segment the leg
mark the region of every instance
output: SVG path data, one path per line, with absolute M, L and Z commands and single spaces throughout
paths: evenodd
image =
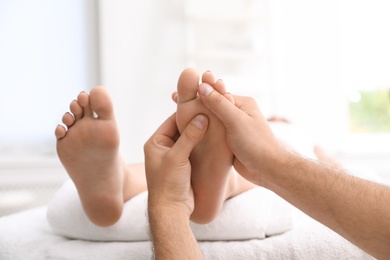
M 65 113 L 62 120 L 68 129 L 60 125 L 56 128 L 55 133 L 57 140 L 57 152 L 61 162 L 76 186 L 84 209 L 90 220 L 95 224 L 101 226 L 108 226 L 114 224 L 121 215 L 124 201 L 147 189 L 143 165 L 127 166 L 119 153 L 119 133 L 114 114 L 113 105 L 110 97 L 103 87 L 97 87 L 91 90 L 90 95 L 84 92 L 80 93 L 77 99 L 70 104 L 70 113 Z
M 197 95 L 197 91 L 199 84 L 199 75 L 194 69 L 186 69 L 181 75 L 178 82 L 178 87 L 177 98 L 174 94 L 173 99 L 177 99 L 177 122 L 180 133 L 184 128 L 195 115 L 200 113 L 209 116 L 209 126 L 204 138 L 192 152 L 190 158 L 192 169 L 192 185 L 195 197 L 195 209 L 190 219 L 199 223 L 206 223 L 211 221 L 219 212 L 225 200 L 255 186 L 249 183 L 236 173 L 232 167 L 233 155 L 226 143 L 225 136 L 225 129 L 220 121 L 204 107 Z M 202 81 L 211 85 L 218 91 L 222 93 L 226 93 L 224 83 L 219 80 L 215 82 L 213 74 L 210 71 L 203 74 Z

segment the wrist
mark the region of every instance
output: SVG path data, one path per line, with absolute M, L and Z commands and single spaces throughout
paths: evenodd
M 152 206 L 148 205 L 148 217 L 151 234 L 153 238 L 152 239 L 156 242 L 155 232 L 173 235 L 174 230 L 178 229 L 183 230 L 190 229 L 190 217 L 187 212 L 180 208 L 169 206 L 159 206 L 161 205 Z
M 150 235 L 153 245 L 153 249 L 156 259 L 204 259 L 204 258 L 191 229 L 188 211 L 181 206 L 174 205 L 168 204 L 170 205 L 152 204 L 154 203 L 148 205 Z
M 283 186 L 286 183 L 290 182 L 290 178 L 293 173 L 293 169 L 296 169 L 300 163 L 304 159 L 300 155 L 284 147 L 280 147 L 272 158 L 268 159 L 267 168 L 258 173 L 258 175 L 261 179 L 261 186 L 271 190 L 276 191 L 279 186 Z
M 157 216 L 162 215 L 170 216 L 178 218 L 190 220 L 191 211 L 187 206 L 182 203 L 176 202 L 170 202 L 168 203 L 160 200 L 156 201 L 150 200 L 149 198 L 148 205 L 148 214 Z

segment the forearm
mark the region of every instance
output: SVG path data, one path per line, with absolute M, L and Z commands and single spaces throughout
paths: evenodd
M 150 231 L 154 249 L 155 259 L 204 259 L 203 255 L 189 225 L 189 216 L 188 216 L 177 211 L 164 209 L 157 207 L 150 207 L 148 212 L 149 214 Z
M 390 187 L 369 181 L 357 178 L 339 170 L 329 168 L 316 162 L 305 159 L 297 155 L 291 154 L 278 163 L 271 175 L 265 177 L 264 186 L 269 188 L 294 205 L 309 215 L 332 229 L 369 253 L 379 258 L 390 255 L 390 200 Z

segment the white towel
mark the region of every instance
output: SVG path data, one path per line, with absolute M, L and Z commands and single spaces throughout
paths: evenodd
M 69 239 L 53 234 L 45 218 L 46 212 L 46 207 L 22 212 L 11 216 L 0 217 L 0 260 L 40 260 L 44 259 L 81 260 L 104 260 L 109 259 L 124 260 L 128 259 L 147 260 L 153 259 L 152 247 L 150 241 L 132 242 L 100 242 Z M 265 239 L 257 239 L 237 241 L 204 241 L 198 242 L 206 259 L 219 260 L 251 259 L 274 260 L 290 259 L 309 260 L 326 260 L 330 259 L 357 260 L 373 259 L 336 233 L 327 228 L 303 214 L 299 214 L 294 229 L 283 234 Z
M 258 187 L 246 192 L 226 201 L 220 213 L 211 223 L 203 225 L 192 223 L 191 224 L 195 237 L 199 240 L 229 240 L 262 239 L 270 235 L 280 234 L 293 228 L 292 206 L 275 194 L 263 188 Z M 53 198 L 48 207 L 47 217 L 53 231 L 57 234 L 67 237 L 77 239 L 97 241 L 144 241 L 149 240 L 147 214 L 147 192 L 142 193 L 135 197 L 125 203 L 122 215 L 118 222 L 112 226 L 108 227 L 99 227 L 90 222 L 83 210 L 74 184 L 69 179 Z

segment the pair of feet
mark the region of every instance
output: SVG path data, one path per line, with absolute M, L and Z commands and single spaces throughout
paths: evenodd
M 84 209 L 87 215 L 92 222 L 100 226 L 108 226 L 114 224 L 121 215 L 124 202 L 147 189 L 143 165 L 127 165 L 120 155 L 119 150 L 119 133 L 114 113 L 113 103 L 107 91 L 102 86 L 91 89 L 90 95 L 82 91 L 70 105 L 70 112 L 64 114 L 62 121 L 66 128 L 61 125 L 57 126 L 55 133 L 57 140 L 57 153 L 63 165 L 76 186 Z M 190 158 L 192 169 L 192 184 L 195 197 L 195 209 L 191 217 L 193 221 L 200 223 L 210 222 L 218 213 L 226 199 L 254 187 L 254 185 L 246 181 L 232 169 L 233 155 L 225 142 L 225 131 L 221 122 L 207 110 L 198 97 L 199 75 L 194 69 L 187 69 L 182 72 L 178 81 L 177 92 L 172 95 L 173 99 L 177 104 L 177 122 L 179 131 L 183 130 L 188 123 L 198 114 L 203 114 L 209 116 L 209 124 L 208 129 L 203 139 L 192 152 Z M 226 94 L 226 89 L 222 80 L 216 80 L 211 72 L 207 71 L 202 76 L 202 82 L 210 85 L 221 93 Z M 232 100 L 231 95 L 225 95 L 228 99 Z

